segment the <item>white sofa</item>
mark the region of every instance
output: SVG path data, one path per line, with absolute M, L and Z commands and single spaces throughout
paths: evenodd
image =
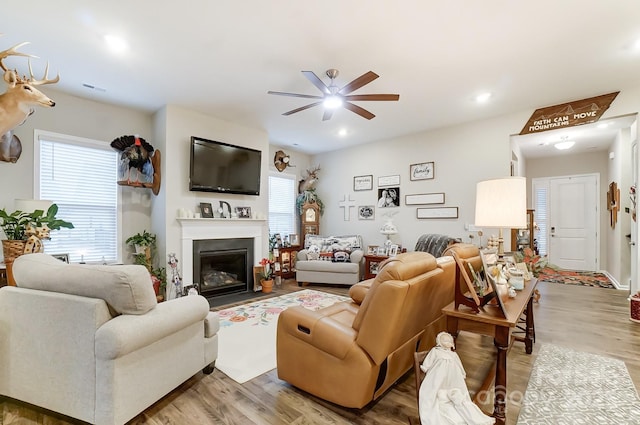
M 362 239 L 360 235 L 332 236 L 306 235 L 304 248 L 297 253 L 296 270 L 296 279 L 300 287 L 304 283 L 316 283 L 331 284 L 352 285 L 360 281 L 362 260 L 364 253 L 362 246 Z
M 189 296 L 157 304 L 149 274 L 143 266 L 96 266 L 67 264 L 45 254 L 28 254 L 15 259 L 13 271 L 18 287 L 2 287 L 0 291 L 0 394 L 91 423 L 102 425 L 124 424 L 202 369 L 206 373 L 212 372 L 218 351 L 218 315 L 209 311 L 209 303 L 202 296 Z

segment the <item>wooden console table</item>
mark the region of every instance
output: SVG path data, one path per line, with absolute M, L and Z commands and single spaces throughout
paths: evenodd
M 508 300 L 505 304 L 507 315 L 503 316 L 498 306 L 488 305 L 482 307 L 478 313 L 474 313 L 470 308 L 462 305 L 456 310 L 455 303 L 450 304 L 442 310 L 447 318 L 447 326 L 448 332 L 455 336 L 461 331 L 466 331 L 493 337 L 497 352 L 495 368 L 490 371 L 490 376 L 495 372 L 494 391 L 494 410 L 493 415 L 496 419 L 496 424 L 505 425 L 505 418 L 507 385 L 507 354 L 512 340 L 517 339 L 512 333 L 517 327 L 523 314 L 527 315 L 524 341 L 527 355 L 532 353 L 534 338 L 533 295 L 538 281 L 534 278 L 527 283 L 522 291 L 518 291 L 517 296 Z M 486 390 L 491 381 L 488 375 L 482 390 Z

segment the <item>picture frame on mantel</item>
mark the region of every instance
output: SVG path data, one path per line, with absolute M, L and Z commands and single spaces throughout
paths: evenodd
M 214 217 L 211 203 L 200 203 L 201 217 L 204 218 L 212 218 Z

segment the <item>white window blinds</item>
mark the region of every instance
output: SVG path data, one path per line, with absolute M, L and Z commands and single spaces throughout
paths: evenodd
M 295 187 L 295 176 L 291 175 L 269 175 L 269 234 L 279 233 L 283 239 L 290 234 L 295 233 L 296 220 L 295 201 L 296 194 Z
M 534 233 L 537 243 L 538 251 L 541 256 L 547 255 L 548 251 L 547 227 L 548 219 L 548 191 L 546 186 L 538 184 L 539 185 L 534 185 L 535 218 L 535 222 L 538 228 Z
M 118 204 L 117 175 L 117 153 L 106 143 L 58 135 L 37 132 L 36 143 L 36 151 L 38 167 L 36 167 L 36 185 L 39 189 L 39 198 L 50 200 L 59 206 L 57 217 L 73 223 L 75 229 L 63 229 L 51 232 L 51 240 L 45 242 L 45 252 L 52 254 L 68 253 L 70 262 L 113 262 L 118 261 Z

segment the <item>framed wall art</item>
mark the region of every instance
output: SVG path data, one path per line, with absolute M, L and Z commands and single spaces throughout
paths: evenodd
M 391 186 L 395 186 L 400 185 L 400 175 L 390 175 L 388 176 L 382 176 L 378 178 L 378 186 L 380 187 Z
M 424 194 L 417 194 L 405 195 L 405 205 L 414 205 L 437 204 L 445 204 L 445 193 L 426 193 Z
M 417 219 L 445 219 L 458 218 L 458 207 L 434 207 L 432 208 L 417 208 Z
M 378 188 L 378 198 L 377 207 L 381 208 L 396 207 L 400 207 L 400 187 L 390 187 L 386 188 Z
M 361 176 L 355 176 L 353 183 L 354 191 L 365 191 L 373 189 L 373 175 L 363 175 Z
M 421 180 L 434 179 L 434 162 L 422 162 L 424 163 L 410 164 L 410 180 L 412 181 Z
M 375 217 L 375 207 L 372 205 L 369 205 L 365 206 L 358 206 L 358 219 L 361 220 L 373 220 Z

